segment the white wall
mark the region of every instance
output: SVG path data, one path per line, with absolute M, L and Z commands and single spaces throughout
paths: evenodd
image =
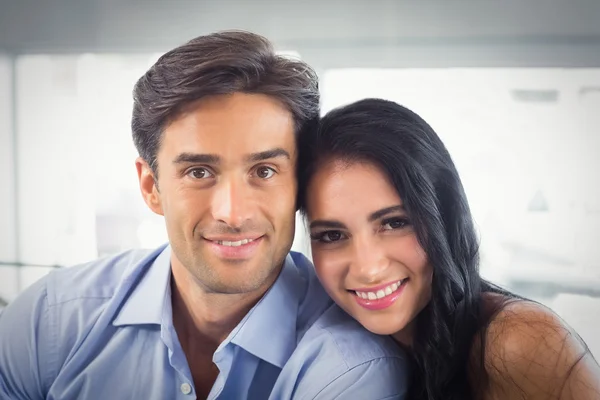
M 13 76 L 13 68 L 12 59 L 7 55 L 0 54 L 0 261 L 10 262 L 16 260 L 15 214 L 14 175 L 13 108 L 12 94 Z M 0 265 L 0 297 L 10 301 L 18 292 L 18 269 Z
M 93 121 L 82 120 L 82 105 L 78 97 L 77 70 L 77 57 L 63 57 L 59 63 L 43 56 L 19 58 L 16 68 L 18 72 L 16 81 L 17 95 L 18 152 L 17 156 L 18 202 L 19 254 L 23 263 L 70 265 L 96 258 L 95 235 L 95 166 L 90 160 L 94 154 Z M 22 289 L 26 287 L 49 271 L 43 268 L 28 268 L 21 271 Z

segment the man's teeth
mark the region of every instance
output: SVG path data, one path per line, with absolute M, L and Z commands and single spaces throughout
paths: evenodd
M 402 285 L 403 280 L 394 283 L 386 287 L 375 292 L 363 292 L 355 291 L 356 295 L 364 299 L 373 300 L 380 299 L 390 295 L 396 291 Z
M 217 241 L 216 240 L 217 244 L 225 246 L 235 247 L 239 246 L 244 245 L 253 241 L 255 239 L 241 239 L 243 240 L 235 241 Z

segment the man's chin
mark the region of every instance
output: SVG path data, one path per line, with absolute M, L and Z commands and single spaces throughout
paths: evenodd
M 267 280 L 258 282 L 249 281 L 248 279 L 240 279 L 240 277 L 228 280 L 227 277 L 221 277 L 218 282 L 210 283 L 206 285 L 210 292 L 217 294 L 235 295 L 248 294 L 254 293 L 262 290 L 265 291 L 269 286 Z

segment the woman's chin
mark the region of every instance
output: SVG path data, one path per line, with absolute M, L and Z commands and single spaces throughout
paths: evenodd
M 382 321 L 368 321 L 364 319 L 359 319 L 355 317 L 360 324 L 365 328 L 374 334 L 387 336 L 388 335 L 395 335 L 405 327 L 405 325 L 399 324 L 392 324 Z

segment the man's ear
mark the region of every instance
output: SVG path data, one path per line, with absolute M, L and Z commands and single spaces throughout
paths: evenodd
M 153 212 L 160 215 L 164 215 L 157 185 L 153 170 L 144 159 L 140 157 L 138 157 L 135 162 L 138 176 L 141 193 L 145 202 Z

